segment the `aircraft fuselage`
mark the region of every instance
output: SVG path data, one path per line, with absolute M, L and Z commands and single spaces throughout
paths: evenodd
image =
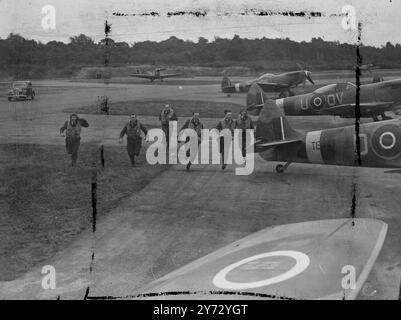
M 280 161 L 300 163 L 307 163 L 333 165 L 352 166 L 358 165 L 357 160 L 356 146 L 355 125 L 331 129 L 314 131 L 305 133 L 303 140 L 293 145 L 282 145 L 263 151 L 259 152 L 262 158 L 269 161 Z M 401 121 L 397 119 L 385 121 L 368 123 L 360 126 L 359 138 L 361 166 L 368 167 L 397 168 L 401 168 Z
M 292 88 L 297 86 L 302 83 L 303 83 L 305 76 L 305 75 L 304 71 L 291 71 L 293 72 L 288 72 L 280 74 L 274 75 L 276 74 L 265 74 L 260 77 L 257 81 L 262 82 L 266 82 L 283 84 L 287 84 Z
M 356 98 L 356 87 L 348 84 L 348 88 L 343 90 L 338 90 L 338 85 L 333 85 L 333 89 L 321 93 L 317 90 L 311 93 L 279 99 L 276 100 L 276 105 L 287 115 L 315 115 L 330 114 L 327 109 L 340 105 L 355 104 Z M 401 104 L 401 80 L 392 80 L 383 82 L 361 85 L 360 88 L 360 103 L 385 102 L 392 103 L 392 108 L 395 109 Z M 361 108 L 361 117 L 370 117 L 376 114 L 380 114 L 380 111 L 375 111 L 368 108 Z M 343 112 L 341 116 L 348 117 L 355 117 L 355 112 L 353 108 L 349 108 L 349 114 Z

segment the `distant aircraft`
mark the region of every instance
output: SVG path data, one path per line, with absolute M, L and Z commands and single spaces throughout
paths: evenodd
M 343 219 L 321 220 L 281 225 L 267 228 L 250 235 L 174 271 L 148 285 L 135 299 L 241 299 L 275 299 L 279 300 L 312 299 L 333 300 L 356 299 L 378 257 L 386 237 L 388 226 L 379 219 Z M 343 286 L 344 266 L 353 266 L 355 275 L 354 286 Z M 236 312 L 243 312 L 241 305 L 237 305 Z
M 284 161 L 285 165 L 276 165 L 276 172 L 283 173 L 291 163 L 305 163 L 347 166 L 355 166 L 389 168 L 401 168 L 401 120 L 397 119 L 363 124 L 359 128 L 359 139 L 356 139 L 355 126 L 348 126 L 308 132 L 301 132 L 293 129 L 275 101 L 267 100 L 262 108 L 256 123 L 254 150 L 264 159 L 268 161 Z M 360 164 L 356 150 L 359 145 Z
M 280 92 L 280 98 L 285 97 L 287 92 L 289 96 L 293 96 L 294 94 L 291 89 L 301 84 L 305 85 L 306 81 L 309 81 L 312 85 L 314 83 L 311 77 L 311 72 L 307 70 L 300 70 L 298 71 L 293 71 L 280 74 L 272 74 L 268 73 L 264 74 L 257 79 L 242 82 L 238 83 L 232 84 L 228 77 L 223 77 L 221 84 L 221 88 L 223 93 L 227 93 L 227 95 L 234 93 L 244 92 L 248 92 L 252 84 L 257 83 L 264 91 L 269 92 Z
M 370 63 L 371 64 L 364 64 L 359 67 L 360 71 L 362 72 L 369 71 L 371 74 L 373 67 L 374 69 L 374 64 Z M 357 67 L 358 66 L 354 66 L 355 71 Z
M 355 118 L 356 85 L 352 83 L 344 83 L 330 84 L 317 89 L 314 92 L 275 100 L 276 105 L 281 108 L 286 115 L 294 116 L 311 115 L 328 115 L 339 116 L 345 118 Z M 396 80 L 380 81 L 362 85 L 360 87 L 360 117 L 371 117 L 377 122 L 379 114 L 384 121 L 392 118 L 385 115 L 385 111 L 394 111 L 401 108 L 401 78 Z M 247 105 L 250 110 L 261 108 L 264 102 L 268 98 L 258 84 L 253 84 L 248 93 L 247 100 Z
M 167 70 L 164 68 L 156 68 L 152 71 L 154 72 L 140 73 L 140 71 L 138 68 L 138 73 L 130 75 L 133 77 L 149 79 L 152 83 L 154 80 L 158 80 L 163 81 L 163 79 L 167 78 L 176 77 L 182 75 L 182 73 L 168 74 L 161 74 L 161 71 Z

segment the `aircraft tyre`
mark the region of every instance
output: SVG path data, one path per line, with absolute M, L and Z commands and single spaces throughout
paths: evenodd
M 282 164 L 278 164 L 276 167 L 276 172 L 279 173 L 283 173 L 285 170 L 283 165 Z

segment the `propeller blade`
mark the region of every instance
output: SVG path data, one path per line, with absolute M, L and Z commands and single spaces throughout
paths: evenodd
M 314 82 L 310 76 L 311 75 L 306 75 L 306 79 L 312 84 L 314 85 Z

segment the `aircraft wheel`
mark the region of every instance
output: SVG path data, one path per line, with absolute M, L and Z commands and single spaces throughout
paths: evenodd
M 284 171 L 285 170 L 283 165 L 279 164 L 276 166 L 276 172 L 279 173 L 283 173 Z
M 279 95 L 280 100 L 281 99 L 286 97 L 286 94 L 283 92 L 282 91 Z
M 294 92 L 290 91 L 289 94 L 289 96 L 294 96 L 296 94 Z

